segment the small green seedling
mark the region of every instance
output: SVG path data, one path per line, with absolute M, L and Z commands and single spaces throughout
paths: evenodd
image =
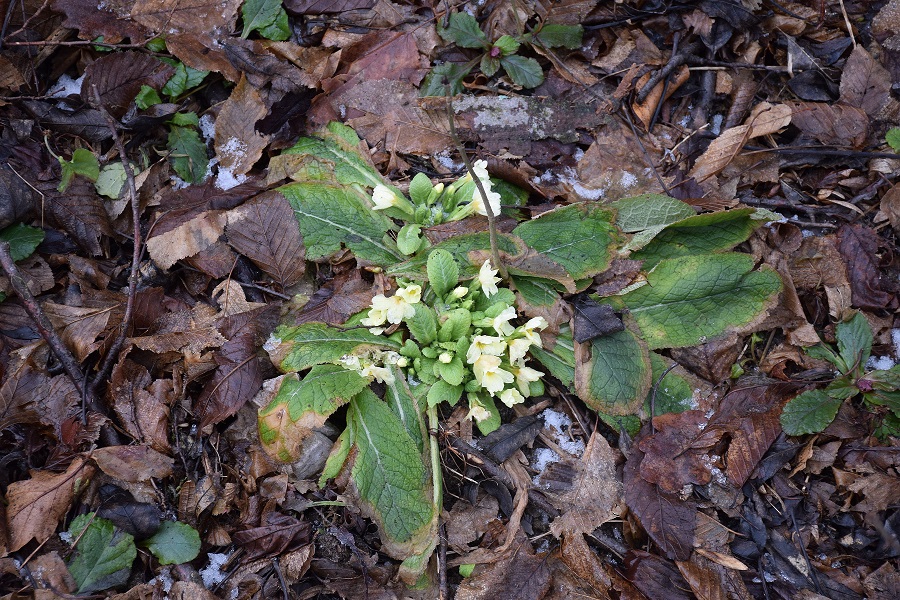
M 60 157 L 57 157 L 60 163 L 62 170 L 62 176 L 61 181 L 57 189 L 62 193 L 67 189 L 72 179 L 76 174 L 84 177 L 93 182 L 96 181 L 99 175 L 99 163 L 97 157 L 87 149 L 80 148 L 75 150 L 71 160 L 67 161 Z
M 862 313 L 856 313 L 852 318 L 836 326 L 837 350 L 825 343 L 806 350 L 811 357 L 826 360 L 836 368 L 841 375 L 823 389 L 810 390 L 797 396 L 787 403 L 781 415 L 782 429 L 791 436 L 821 432 L 834 420 L 840 407 L 844 401 L 861 395 L 865 405 L 871 408 L 885 407 L 890 411 L 885 417 L 882 424 L 882 433 L 890 434 L 900 417 L 900 365 L 884 370 L 865 371 L 865 365 L 870 355 L 873 338 L 872 330 Z
M 481 50 L 482 54 L 465 63 L 446 63 L 436 66 L 426 77 L 420 90 L 420 96 L 436 96 L 445 95 L 448 84 L 452 95 L 462 92 L 462 81 L 477 64 L 482 73 L 491 78 L 502 68 L 516 85 L 526 88 L 534 88 L 540 85 L 544 79 L 542 68 L 535 59 L 516 54 L 522 45 L 530 45 L 545 49 L 560 47 L 577 50 L 581 45 L 583 29 L 580 25 L 573 26 L 544 24 L 534 31 L 515 36 L 503 35 L 491 42 L 481 29 L 476 18 L 464 11 L 451 14 L 446 27 L 437 29 L 441 37 L 461 47 Z
M 885 136 L 885 140 L 892 149 L 896 152 L 900 152 L 900 127 L 894 127 L 887 131 Z

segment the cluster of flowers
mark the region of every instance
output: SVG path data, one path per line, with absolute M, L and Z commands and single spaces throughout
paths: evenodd
M 481 295 L 489 300 L 501 291 L 496 285 L 500 280 L 489 261 L 485 261 L 472 285 L 457 287 L 450 292 L 441 308 L 444 315 L 461 308 L 469 310 L 471 319 L 468 334 L 459 339 L 445 342 L 435 342 L 422 349 L 409 339 L 401 352 L 374 352 L 363 357 L 347 355 L 342 361 L 345 367 L 355 370 L 364 376 L 388 383 L 393 381 L 390 365 L 396 365 L 405 371 L 411 384 L 415 384 L 425 379 L 423 370 L 432 364 L 435 375 L 441 375 L 440 365 L 449 365 L 455 361 L 465 365 L 462 379 L 448 382 L 465 388 L 470 409 L 468 417 L 480 421 L 491 417 L 484 398 L 485 393 L 511 407 L 522 402 L 540 387 L 541 372 L 525 365 L 526 357 L 532 345 L 542 347 L 539 331 L 548 326 L 544 317 L 531 318 L 524 325 L 516 326 L 511 323 L 517 318 L 515 308 L 503 301 L 495 301 L 482 311 L 472 310 Z M 389 325 L 398 325 L 415 317 L 417 304 L 422 301 L 422 287 L 416 284 L 402 286 L 392 297 L 374 296 L 370 311 L 360 323 L 376 335 L 384 333 Z M 512 295 L 508 290 L 504 290 L 506 299 Z

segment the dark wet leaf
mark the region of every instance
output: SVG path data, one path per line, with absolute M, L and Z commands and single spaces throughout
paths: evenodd
M 672 563 L 657 556 L 640 550 L 632 550 L 626 557 L 627 578 L 648 598 L 664 598 L 674 600 L 688 600 L 694 596 L 683 591 L 690 588 Z
M 116 118 L 121 118 L 128 109 L 141 87 L 145 85 L 159 91 L 174 71 L 172 67 L 145 53 L 133 52 L 116 52 L 97 59 L 85 69 L 85 78 L 82 84 L 82 98 L 93 105 L 95 101 L 94 88 L 100 97 L 101 104 Z
M 523 446 L 528 445 L 536 438 L 542 427 L 542 423 L 538 417 L 533 415 L 527 415 L 519 418 L 512 422 L 504 425 L 479 441 L 479 448 L 488 456 L 499 464 L 503 462 L 516 451 Z
M 574 313 L 574 340 L 579 343 L 584 343 L 599 337 L 625 330 L 623 320 L 617 315 L 611 306 L 597 303 L 589 298 L 578 296 L 573 303 Z
M 854 306 L 865 309 L 882 309 L 896 306 L 897 299 L 894 291 L 886 287 L 887 283 L 882 276 L 882 268 L 878 254 L 882 242 L 872 229 L 859 225 L 844 225 L 838 230 L 839 250 L 847 266 L 848 276 L 853 294 L 852 301 Z
M 264 556 L 279 555 L 290 549 L 295 548 L 310 541 L 311 527 L 310 523 L 302 521 L 290 516 L 274 512 L 267 515 L 263 526 L 236 532 L 233 536 L 235 543 L 243 547 L 248 554 L 248 558 L 256 558 Z
M 378 2 L 375 0 L 284 0 L 284 6 L 287 11 L 294 14 L 326 14 L 341 13 L 346 11 L 372 8 Z

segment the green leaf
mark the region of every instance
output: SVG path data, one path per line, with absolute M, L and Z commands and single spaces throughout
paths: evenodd
M 648 193 L 639 196 L 627 198 L 615 202 L 611 205 L 617 210 L 616 223 L 624 232 L 631 233 L 653 228 L 665 226 L 696 215 L 696 211 L 688 204 L 668 196 Z
M 497 57 L 491 57 L 489 53 L 485 53 L 481 58 L 479 67 L 483 74 L 488 77 L 492 77 L 500 70 L 500 59 Z
M 288 20 L 288 16 L 285 10 L 281 8 L 276 16 L 275 20 L 270 24 L 260 29 L 259 32 L 262 37 L 274 41 L 284 41 L 289 39 L 291 35 L 291 30 Z
M 875 370 L 865 375 L 866 379 L 870 380 L 875 388 L 886 391 L 900 389 L 900 365 L 896 365 L 888 370 Z
M 612 250 L 616 240 L 613 222 L 614 214 L 597 203 L 571 205 L 548 212 L 535 219 L 522 223 L 511 232 L 520 238 L 529 246 L 563 267 L 574 280 L 593 276 L 607 269 L 613 258 Z
M 464 12 L 457 12 L 450 15 L 447 28 L 439 28 L 438 33 L 443 39 L 453 42 L 460 47 L 469 48 L 486 48 L 488 44 L 486 36 L 481 30 L 477 21 L 472 15 Z
M 870 355 L 873 338 L 872 331 L 865 316 L 857 311 L 850 320 L 837 324 L 835 333 L 839 353 L 846 365 L 856 373 L 861 373 Z
M 459 279 L 459 267 L 451 254 L 446 250 L 438 248 L 430 252 L 428 256 L 426 267 L 429 282 L 436 295 L 440 298 L 444 298 L 448 292 L 457 286 Z
M 168 138 L 169 160 L 179 177 L 188 183 L 197 184 L 203 182 L 206 177 L 209 160 L 207 156 L 207 150 L 206 146 L 195 129 L 186 127 L 172 126 Z
M 833 421 L 843 401 L 842 399 L 832 397 L 821 390 L 812 390 L 803 393 L 790 400 L 785 406 L 780 417 L 783 430 L 789 435 L 800 435 L 821 432 Z
M 488 232 L 465 234 L 452 237 L 434 246 L 433 252 L 438 249 L 447 250 L 453 257 L 460 269 L 460 277 L 464 279 L 476 275 L 481 265 L 480 261 L 476 266 L 468 256 L 472 252 L 485 252 L 490 250 L 490 237 Z M 422 275 L 422 270 L 427 268 L 427 258 L 420 256 L 410 258 L 404 262 L 386 268 L 387 273 L 394 276 L 403 276 L 420 279 Z M 509 236 L 500 234 L 497 238 L 499 251 L 514 254 L 520 251 L 514 239 Z
M 413 317 L 404 320 L 411 335 L 424 347 L 432 343 L 437 338 L 437 319 L 434 310 L 430 307 L 421 302 L 414 305 L 415 313 Z
M 567 325 L 562 327 L 554 345 L 551 349 L 532 346 L 529 351 L 532 357 L 539 361 L 543 366 L 547 368 L 550 374 L 558 379 L 569 389 L 574 391 L 575 371 L 575 365 L 574 344 L 571 332 Z
M 624 415 L 634 413 L 642 405 L 651 386 L 651 368 L 647 346 L 633 333 L 628 329 L 594 339 L 588 343 L 575 345 L 575 386 L 578 396 L 592 409 L 613 415 Z
M 900 128 L 894 127 L 887 131 L 885 136 L 885 140 L 894 151 L 900 153 Z
M 462 308 L 458 308 L 443 314 L 442 317 L 446 319 L 441 325 L 438 334 L 438 341 L 443 342 L 447 342 L 459 340 L 468 334 L 471 324 L 471 314 L 469 310 Z
M 694 389 L 689 380 L 677 372 L 677 368 L 670 371 L 663 377 L 658 386 L 653 404 L 653 411 L 651 415 L 651 397 L 653 393 L 652 386 L 656 384 L 660 377 L 668 368 L 667 359 L 654 352 L 650 352 L 650 358 L 652 369 L 651 386 L 644 404 L 647 414 L 652 416 L 669 413 L 680 413 L 692 408 Z
M 200 537 L 198 531 L 186 523 L 167 521 L 163 521 L 158 531 L 143 543 L 162 565 L 187 563 L 193 560 L 198 556 L 201 546 Z
M 355 183 L 371 188 L 384 183 L 380 174 L 359 151 L 360 139 L 353 129 L 348 126 L 332 121 L 314 137 L 301 138 L 294 146 L 282 152 L 282 156 L 287 157 L 295 162 L 298 156 L 303 157 L 318 169 L 326 171 L 330 180 L 346 185 Z M 321 176 L 316 174 L 312 176 L 302 168 L 292 177 L 299 182 L 320 180 Z
M 417 252 L 422 245 L 423 239 L 421 236 L 421 226 L 408 223 L 402 226 L 397 236 L 397 246 L 399 251 L 406 255 L 411 255 Z
M 403 257 L 393 242 L 387 239 L 385 233 L 394 230 L 394 224 L 384 216 L 371 210 L 364 204 L 360 194 L 351 187 L 335 186 L 310 183 L 294 183 L 277 188 L 289 201 L 294 209 L 307 251 L 307 258 L 313 260 L 330 256 L 340 251 L 342 244 L 347 246 L 358 259 L 381 266 L 393 265 Z
M 452 385 L 442 379 L 430 386 L 427 396 L 427 401 L 429 406 L 435 406 L 442 402 L 446 402 L 451 406 L 455 406 L 461 397 L 464 387 L 461 385 Z
M 884 415 L 880 425 L 875 429 L 874 434 L 883 442 L 887 442 L 889 437 L 900 438 L 900 416 L 893 413 L 888 413 Z
M 581 25 L 570 25 L 546 24 L 535 34 L 535 38 L 548 48 L 563 47 L 572 50 L 580 48 L 582 44 L 583 28 Z
M 135 98 L 136 105 L 139 109 L 144 110 L 154 105 L 162 103 L 162 100 L 155 89 L 146 85 L 142 85 L 138 93 Z
M 98 194 L 114 199 L 118 199 L 127 179 L 124 166 L 121 162 L 114 162 L 106 165 L 101 169 L 95 185 Z
M 338 362 L 343 356 L 358 353 L 370 348 L 379 348 L 397 350 L 402 346 L 397 342 L 384 336 L 373 335 L 367 329 L 361 328 L 344 330 L 321 323 L 312 322 L 296 326 L 279 326 L 270 337 L 264 347 L 269 354 L 273 364 L 283 372 L 290 372 L 303 370 L 318 364 Z
M 208 74 L 208 71 L 202 71 L 194 69 L 185 65 L 179 61 L 176 61 L 171 65 L 176 68 L 174 73 L 170 78 L 162 89 L 162 93 L 172 99 L 176 99 L 187 91 L 199 85 Z
M 542 70 L 540 64 L 534 59 L 517 55 L 511 55 L 500 59 L 501 64 L 513 82 L 517 85 L 527 88 L 534 88 L 540 85 L 544 79 Z
M 274 23 L 279 12 L 283 10 L 281 0 L 246 0 L 241 8 L 242 20 L 244 27 L 240 37 L 246 39 L 252 31 L 261 29 Z
M 395 415 L 399 418 L 405 429 L 415 443 L 420 453 L 424 454 L 428 435 L 426 425 L 423 418 L 423 408 L 419 406 L 419 402 L 408 385 L 404 374 L 397 366 L 392 367 L 394 375 L 394 381 L 385 383 L 386 391 L 385 399 Z
M 644 268 L 649 269 L 661 260 L 681 256 L 704 254 L 726 251 L 746 240 L 755 229 L 764 222 L 754 218 L 756 211 L 752 208 L 746 208 L 691 216 L 669 225 L 661 231 L 641 249 L 632 253 L 631 258 L 644 261 Z
M 360 510 L 378 525 L 384 551 L 393 558 L 403 559 L 432 550 L 436 542 L 437 514 L 433 501 L 430 469 L 398 416 L 369 390 L 365 390 L 351 400 L 347 414 L 348 427 L 351 432 L 351 443 L 357 450 L 346 492 L 350 497 L 358 497 Z
M 409 195 L 413 202 L 419 205 L 424 205 L 428 199 L 432 191 L 433 187 L 430 179 L 422 172 L 416 174 L 410 182 L 409 191 Z
M 77 593 L 84 594 L 109 588 L 126 582 L 136 555 L 136 547 L 132 536 L 115 527 L 112 522 L 101 518 L 95 518 L 94 512 L 76 517 L 73 521 L 68 532 L 73 540 L 78 540 L 74 556 L 67 566 L 78 586 Z
M 443 363 L 439 361 L 437 364 L 438 373 L 441 379 L 445 381 L 452 386 L 460 386 L 462 383 L 467 370 L 459 356 L 454 356 L 450 363 Z
M 513 37 L 509 35 L 503 35 L 494 42 L 493 47 L 499 49 L 503 56 L 511 55 L 519 49 L 520 43 Z
M 450 95 L 456 95 L 461 93 L 463 89 L 462 81 L 470 72 L 474 65 L 470 63 L 455 63 L 450 62 L 435 66 L 425 77 L 420 87 L 419 92 L 419 97 L 436 96 L 444 96 L 448 94 L 448 86 Z
M 87 149 L 80 148 L 75 150 L 71 160 L 67 161 L 61 158 L 59 160 L 62 170 L 62 179 L 57 189 L 61 192 L 65 191 L 70 183 L 75 174 L 80 175 L 92 181 L 96 181 L 99 174 L 99 163 L 97 157 Z
M 803 349 L 810 357 L 815 359 L 824 360 L 830 363 L 843 374 L 848 373 L 850 368 L 838 354 L 834 352 L 833 348 L 827 344 L 823 343 Z
M 43 240 L 45 235 L 42 229 L 19 223 L 0 230 L 0 240 L 5 241 L 9 243 L 9 249 L 11 258 L 15 262 L 22 260 L 32 255 Z
M 482 435 L 486 436 L 499 428 L 502 422 L 500 414 L 492 397 L 486 394 L 479 394 L 479 400 L 486 410 L 490 413 L 490 417 L 482 421 L 476 421 L 476 425 Z
M 723 253 L 710 255 L 690 256 L 661 261 L 647 276 L 647 284 L 620 296 L 604 299 L 618 309 L 627 308 L 634 317 L 650 349 L 693 346 L 731 331 L 750 332 L 762 319 L 766 310 L 774 303 L 781 288 L 781 279 L 777 273 L 767 267 L 753 272 L 754 261 L 750 255 L 735 253 Z

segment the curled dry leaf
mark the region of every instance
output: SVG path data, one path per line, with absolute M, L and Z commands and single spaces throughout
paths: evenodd
M 111 446 L 95 450 L 92 454 L 94 460 L 102 471 L 113 478 L 128 482 L 136 482 L 147 481 L 152 478 L 162 479 L 171 475 L 175 460 L 170 457 L 160 453 L 148 446 Z
M 219 168 L 224 169 L 235 175 L 242 175 L 248 172 L 260 157 L 268 142 L 268 136 L 260 135 L 256 130 L 255 125 L 257 121 L 265 116 L 268 111 L 258 90 L 248 83 L 247 77 L 243 77 L 222 106 L 215 124 L 215 147 L 216 155 L 219 159 Z

